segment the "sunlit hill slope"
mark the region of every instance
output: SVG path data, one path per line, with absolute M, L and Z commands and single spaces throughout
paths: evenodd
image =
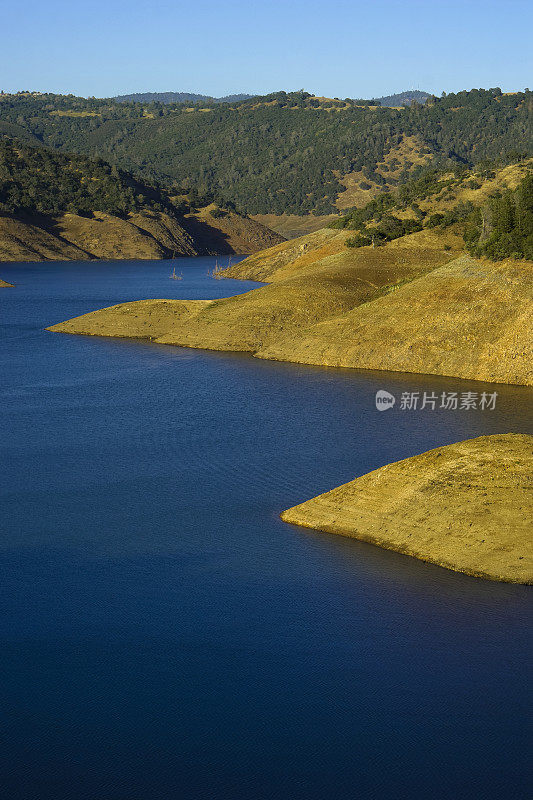
M 355 232 L 349 228 L 329 228 L 278 245 L 252 256 L 225 272 L 226 277 L 255 279 L 269 284 L 242 295 L 200 304 L 183 301 L 139 301 L 101 310 L 55 326 L 51 330 L 99 335 L 146 336 L 163 343 L 212 349 L 251 351 L 256 357 L 322 365 L 446 375 L 488 381 L 522 384 L 533 384 L 531 279 L 532 262 L 507 258 L 497 262 L 474 258 L 465 252 L 461 222 L 449 225 L 429 225 L 379 246 L 346 247 Z M 529 167 L 523 164 L 496 177 L 501 181 Z

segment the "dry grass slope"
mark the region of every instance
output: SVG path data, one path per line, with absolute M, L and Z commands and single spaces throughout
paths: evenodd
M 54 260 L 86 260 L 90 257 L 86 252 L 69 242 L 62 240 L 57 236 L 31 222 L 0 216 L 0 261 L 31 261 Z
M 461 239 L 451 231 L 423 230 L 379 248 L 345 248 L 346 231 L 325 229 L 293 241 L 280 243 L 226 270 L 225 276 L 266 281 L 268 285 L 240 295 L 206 304 L 192 317 L 180 313 L 187 301 L 167 301 L 164 331 L 147 316 L 141 330 L 163 343 L 206 349 L 248 351 L 261 358 L 321 365 L 445 375 L 488 381 L 521 384 L 533 384 L 531 341 L 531 262 L 478 262 L 461 253 Z M 117 307 L 53 326 L 52 330 L 114 336 L 122 327 L 123 310 Z M 149 300 L 130 305 L 139 317 L 152 311 Z
M 366 253 L 349 250 L 344 247 L 341 252 L 307 263 L 299 260 L 280 268 L 277 259 L 274 279 L 283 268 L 286 274 L 283 280 L 274 280 L 271 284 L 234 297 L 210 302 L 192 319 L 182 317 L 179 312 L 185 301 L 176 301 L 168 307 L 168 327 L 164 334 L 157 327 L 149 335 L 163 343 L 210 349 L 258 352 L 281 337 L 295 345 L 309 327 L 329 318 L 345 314 L 362 303 L 367 303 L 398 282 L 417 276 L 449 260 L 450 256 L 430 249 L 421 256 L 421 251 L 393 251 L 384 258 L 385 248 Z M 122 307 L 114 307 L 51 327 L 55 331 L 86 333 L 113 336 L 121 327 Z M 140 317 L 148 312 L 150 300 L 129 304 Z
M 296 238 L 316 231 L 326 226 L 332 221 L 337 218 L 337 214 L 333 214 L 317 216 L 310 214 L 304 215 L 288 214 L 258 214 L 251 217 L 255 220 L 259 222 L 282 235 L 286 239 Z
M 255 354 L 263 358 L 336 366 L 443 375 L 504 383 L 533 384 L 533 353 L 532 349 L 533 311 L 531 286 L 532 264 L 526 262 L 482 263 L 467 256 L 462 256 L 449 264 L 402 285 L 371 302 L 320 323 L 301 333 L 297 342 L 280 338 Z
M 283 512 L 281 516 L 285 522 L 351 537 L 397 551 L 446 568 L 489 579 L 517 583 L 531 583 L 533 579 L 532 540 L 533 518 L 531 464 L 533 437 L 519 434 L 505 434 L 477 438 L 438 448 L 414 457 L 382 467 L 355 480 Z
M 327 256 L 346 251 L 345 244 L 348 232 L 324 228 L 296 239 L 283 242 L 251 256 L 243 261 L 224 271 L 223 277 L 230 278 L 272 282 L 284 279 L 289 274 L 293 275 L 300 271 L 308 272 L 317 263 Z
M 182 301 L 160 299 L 162 300 L 148 300 L 123 303 L 86 314 L 64 323 L 50 327 L 49 330 L 76 334 L 106 336 L 125 338 L 142 338 L 156 340 L 167 333 L 173 326 L 182 321 L 188 321 L 213 301 Z
M 211 254 L 248 254 L 257 252 L 285 241 L 285 237 L 259 221 L 228 210 L 220 214 L 215 205 L 211 204 L 195 213 L 186 215 L 184 225 L 202 247 L 203 252 Z

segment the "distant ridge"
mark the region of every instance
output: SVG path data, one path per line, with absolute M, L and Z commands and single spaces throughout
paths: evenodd
M 497 87 L 430 96 L 424 104 L 408 104 L 397 108 L 378 105 L 370 99 L 343 99 L 314 96 L 305 91 L 279 92 L 231 103 L 126 103 L 113 100 L 49 94 L 24 93 L 0 95 L 0 132 L 28 143 L 101 158 L 141 177 L 145 181 L 188 190 L 195 187 L 201 195 L 219 195 L 250 215 L 321 216 L 366 205 L 369 200 L 396 187 L 432 168 L 459 170 L 501 157 L 533 156 L 532 135 L 533 93 L 529 91 L 506 93 Z M 394 102 L 424 99 L 418 88 L 394 98 Z
M 165 104 L 178 103 L 196 103 L 200 102 L 211 103 L 234 103 L 249 100 L 257 95 L 247 94 L 234 94 L 221 97 L 214 97 L 201 94 L 182 92 L 144 92 L 116 96 L 110 99 L 120 102 L 133 102 L 148 103 L 157 102 Z M 409 105 L 413 102 L 424 104 L 431 94 L 420 90 L 410 90 L 377 98 L 373 98 L 372 102 L 387 107 L 393 107 L 405 105 Z
M 432 97 L 433 95 L 424 91 L 418 90 L 410 90 L 378 98 L 374 98 L 374 101 L 385 107 L 399 107 L 405 105 L 409 105 L 415 102 L 422 104 L 424 104 L 428 98 Z
M 240 102 L 244 100 L 250 99 L 255 95 L 245 94 L 234 94 L 218 98 L 210 96 L 199 94 L 183 92 L 148 92 L 144 93 L 138 93 L 116 96 L 110 99 L 120 102 L 135 102 L 148 103 L 157 102 L 166 104 L 175 103 L 184 103 L 188 102 L 193 103 L 201 102 L 212 103 L 225 103 Z

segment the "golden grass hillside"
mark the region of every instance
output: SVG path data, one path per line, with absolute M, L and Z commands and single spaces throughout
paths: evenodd
M 65 213 L 58 219 L 54 229 L 61 238 L 74 244 L 96 259 L 155 259 L 164 258 L 172 247 L 180 253 L 194 255 L 195 251 L 193 242 L 176 220 L 165 214 L 153 212 L 130 215 L 126 220 L 110 214 L 96 211 L 91 218 Z M 158 237 L 162 231 L 164 240 L 171 240 L 169 249 Z
M 242 215 L 230 210 L 220 209 L 213 203 L 193 213 L 185 214 L 182 224 L 194 240 L 197 248 L 201 253 L 214 255 L 223 254 L 246 254 L 255 253 L 282 242 L 286 239 L 282 234 L 273 230 L 261 221 Z
M 174 251 L 184 255 L 195 255 L 196 251 L 191 237 L 176 220 L 165 214 L 148 211 L 130 215 L 125 219 L 101 212 L 95 212 L 90 216 L 82 216 L 71 213 L 65 213 L 55 217 L 40 215 L 24 218 L 9 216 L 0 216 L 0 261 L 22 261 L 116 259 L 155 259 L 167 257 Z
M 283 512 L 280 516 L 285 522 L 355 538 L 469 575 L 515 583 L 531 583 L 533 579 L 533 506 L 531 468 L 533 437 L 519 434 L 505 434 L 481 437 L 434 449 L 425 453 L 385 466 Z
M 463 176 L 456 177 L 451 174 L 443 174 L 441 178 L 442 188 L 438 191 L 420 202 L 421 209 L 432 213 L 445 212 L 458 203 L 471 201 L 475 206 L 480 206 L 496 193 L 515 189 L 518 185 L 533 169 L 533 157 L 517 163 L 494 169 L 494 177 L 477 178 L 475 169 Z
M 144 338 L 157 341 L 175 326 L 188 322 L 205 308 L 211 305 L 214 301 L 183 301 L 158 299 L 122 303 L 108 308 L 101 309 L 49 328 L 49 330 L 100 336 L 110 336 L 122 338 Z
M 155 322 L 153 301 L 123 304 L 51 326 L 52 331 L 101 335 L 142 335 L 167 344 L 219 350 L 248 351 L 261 358 L 321 365 L 434 374 L 505 383 L 532 384 L 532 263 L 511 261 L 496 263 L 477 261 L 462 253 L 462 240 L 454 231 L 426 229 L 378 248 L 346 248 L 346 231 L 325 229 L 296 240 L 284 242 L 251 257 L 223 273 L 229 277 L 269 281 L 267 285 L 241 295 L 206 303 L 193 315 L 181 313 L 188 301 L 165 301 Z M 125 316 L 136 315 L 135 333 L 124 334 Z
M 183 319 L 180 309 L 185 301 L 167 301 L 167 330 L 162 334 L 159 320 L 157 329 L 142 325 L 145 333 L 163 343 L 210 349 L 258 352 L 281 337 L 296 344 L 308 328 L 321 321 L 347 313 L 352 309 L 381 295 L 388 287 L 412 278 L 450 260 L 450 255 L 434 250 L 391 251 L 385 255 L 385 247 L 365 254 L 344 248 L 341 252 L 294 268 L 290 276 L 244 294 L 211 302 L 193 319 Z M 66 332 L 114 336 L 121 329 L 124 310 L 123 304 L 53 326 L 50 330 Z M 141 301 L 126 305 L 144 320 L 154 301 Z
M 0 261 L 31 261 L 54 260 L 85 260 L 90 257 L 87 253 L 69 242 L 64 240 L 29 220 L 23 220 L 5 216 L 0 216 Z
M 316 231 L 324 227 L 337 218 L 338 214 L 332 214 L 315 216 L 313 213 L 304 215 L 288 214 L 257 214 L 252 216 L 253 219 L 282 235 L 286 239 L 296 238 Z
M 320 230 L 292 240 L 282 242 L 249 257 L 243 261 L 227 269 L 222 273 L 222 277 L 229 278 L 252 280 L 263 282 L 273 282 L 284 279 L 288 273 L 294 274 L 301 267 L 306 273 L 313 269 L 313 265 L 329 255 L 346 252 L 345 242 L 349 234 L 345 231 L 322 228 Z
M 391 288 L 383 296 L 317 324 L 300 333 L 298 341 L 289 341 L 281 337 L 261 349 L 256 355 L 263 358 L 333 366 L 434 374 L 513 384 L 533 384 L 533 320 L 532 285 L 533 265 L 529 262 L 480 262 L 467 256 L 463 256 L 418 278 Z

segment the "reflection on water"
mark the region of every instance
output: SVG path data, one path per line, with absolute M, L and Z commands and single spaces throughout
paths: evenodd
M 101 306 L 148 297 L 216 298 L 254 288 L 254 284 L 208 279 L 214 259 L 180 259 L 183 281 L 169 281 L 169 262 L 4 265 L 1 276 L 18 287 L 1 292 L 0 398 L 2 410 L 0 579 L 3 613 L 0 623 L 3 786 L 9 798 L 247 798 L 398 798 L 527 797 L 522 759 L 527 723 L 522 691 L 526 681 L 528 589 L 470 578 L 356 541 L 284 525 L 277 516 L 281 510 L 379 466 L 443 444 L 482 434 L 531 430 L 530 389 L 499 386 L 496 411 L 375 411 L 375 391 L 495 391 L 492 385 L 435 377 L 333 369 L 260 361 L 246 354 L 208 353 L 134 341 L 66 336 L 44 332 L 43 327 Z

